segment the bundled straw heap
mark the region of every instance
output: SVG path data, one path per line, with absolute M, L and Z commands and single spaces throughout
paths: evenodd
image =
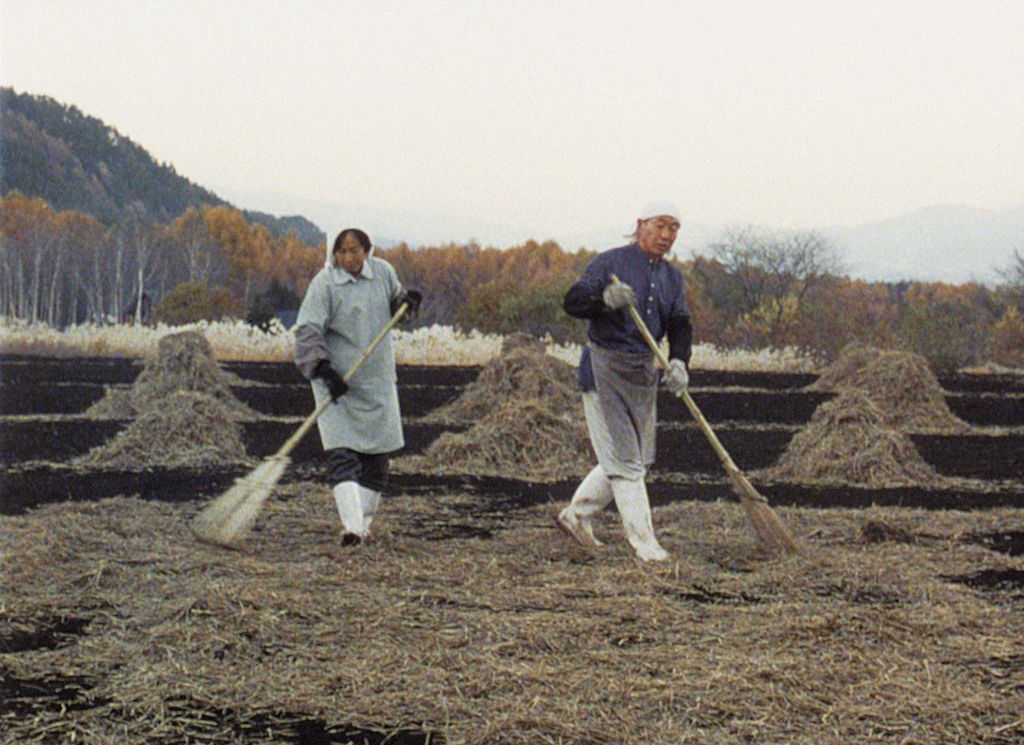
M 581 399 L 576 385 L 574 367 L 547 354 L 543 343 L 525 334 L 513 334 L 503 341 L 500 353 L 487 364 L 473 383 L 469 384 L 459 398 L 425 415 L 422 421 L 452 424 L 474 423 L 487 414 L 508 406 L 511 401 L 530 400 L 542 402 L 557 414 L 571 413 L 576 414 L 581 411 Z
M 176 391 L 153 405 L 130 423 L 128 427 L 104 444 L 93 449 L 75 461 L 79 465 L 128 470 L 157 466 L 195 468 L 248 461 L 241 437 L 241 428 L 232 411 L 219 399 L 200 391 Z
M 809 385 L 807 389 L 812 391 L 833 392 L 847 386 L 853 376 L 882 353 L 882 349 L 859 342 L 851 342 L 842 348 L 836 360 L 826 368 L 815 382 Z
M 941 479 L 922 458 L 911 440 L 904 434 L 888 425 L 881 410 L 867 393 L 854 387 L 843 391 L 834 399 L 819 406 L 807 426 L 795 435 L 769 475 L 783 480 L 810 483 L 840 483 L 877 488 L 938 483 Z
M 830 367 L 812 387 L 821 390 L 841 391 L 852 388 L 862 391 L 877 405 L 886 425 L 904 431 L 954 433 L 970 431 L 970 426 L 950 412 L 943 391 L 925 359 L 919 355 L 905 351 L 877 349 L 861 345 L 848 345 L 834 366 Z
M 222 370 L 214 359 L 212 348 L 206 338 L 199 333 L 188 331 L 165 336 L 159 340 L 156 356 L 147 360 L 142 370 L 130 389 L 108 389 L 104 398 L 88 409 L 85 415 L 96 418 L 130 418 L 138 416 L 161 404 L 171 394 L 178 391 L 197 391 L 217 399 L 229 410 L 233 419 L 253 419 L 257 416 L 250 408 L 239 401 L 231 392 L 230 385 L 237 382 L 236 377 Z
M 505 476 L 534 481 L 549 481 L 578 476 L 592 467 L 592 457 L 573 367 L 547 354 L 542 343 L 523 335 L 515 335 L 505 341 L 500 355 L 492 360 L 459 398 L 423 418 L 427 421 L 472 424 L 466 431 L 444 433 L 420 456 L 405 458 L 395 464 L 399 468 L 435 473 L 456 472 L 469 474 Z
M 241 436 L 241 420 L 256 418 L 254 412 L 235 398 L 229 387 L 234 378 L 223 372 L 212 357 L 212 350 L 206 338 L 194 331 L 167 335 L 159 341 L 157 357 L 149 360 L 131 388 L 127 390 L 108 390 L 106 397 L 85 413 L 95 417 L 132 418 L 128 427 L 106 443 L 93 449 L 73 462 L 78 465 L 129 470 L 139 470 L 150 467 L 200 467 L 248 462 Z

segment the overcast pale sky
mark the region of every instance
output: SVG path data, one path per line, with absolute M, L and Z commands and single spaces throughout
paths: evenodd
M 647 198 L 672 199 L 692 222 L 750 222 L 780 229 L 861 223 L 940 203 L 999 209 L 1024 204 L 1024 0 L 709 0 L 705 2 L 539 1 L 330 2 L 326 0 L 0 0 L 0 78 L 20 92 L 45 94 L 102 119 L 187 177 L 226 196 L 274 192 L 279 203 L 316 201 L 471 217 L 523 228 L 523 239 L 629 220 Z

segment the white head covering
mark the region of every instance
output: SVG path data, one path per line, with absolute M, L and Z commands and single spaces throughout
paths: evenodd
M 636 217 L 641 220 L 659 216 L 669 216 L 679 220 L 681 217 L 681 212 L 672 202 L 664 200 L 647 201 L 641 208 L 639 213 Z

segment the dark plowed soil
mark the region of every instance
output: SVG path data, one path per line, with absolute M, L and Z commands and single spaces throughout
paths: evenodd
M 925 460 L 941 475 L 992 480 L 1024 480 L 1024 434 L 982 435 L 913 435 L 912 439 Z M 65 462 L 105 443 L 128 425 L 128 421 L 79 419 L 23 419 L 5 423 L 0 442 L 5 463 L 11 464 L 32 460 Z M 721 471 L 720 461 L 696 426 L 683 424 L 661 424 L 658 435 L 656 470 L 667 472 L 717 474 Z M 719 426 L 715 432 L 733 460 L 744 470 L 765 468 L 775 464 L 796 431 L 791 427 L 771 427 Z M 276 452 L 298 428 L 299 421 L 263 420 L 243 422 L 243 441 L 248 455 L 263 459 Z M 461 430 L 459 426 L 407 421 L 404 426 L 406 446 L 399 454 L 419 454 L 443 432 Z M 322 458 L 322 446 L 314 426 L 290 453 L 294 463 L 317 462 Z
M 104 397 L 108 386 L 100 383 L 72 382 L 8 382 L 4 380 L 0 397 L 0 416 L 40 414 L 76 414 L 84 412 L 92 405 Z
M 942 388 L 950 392 L 977 392 L 1008 393 L 1024 393 L 1024 376 L 1007 374 L 988 374 L 984 375 L 968 374 L 939 376 L 939 382 Z
M 36 384 L 48 382 L 111 384 L 129 384 L 134 381 L 143 368 L 143 362 L 139 360 L 120 358 L 46 358 L 12 355 L 0 355 L 0 381 L 5 387 L 9 384 L 26 383 Z
M 717 390 L 694 387 L 691 391 L 691 396 L 707 420 L 712 423 L 734 422 L 784 424 L 805 424 L 819 404 L 833 398 L 833 394 L 819 392 L 766 390 Z M 666 421 L 690 421 L 691 417 L 683 402 L 665 390 L 660 390 L 658 398 L 659 419 Z
M 46 359 L 5 357 L 0 360 L 0 412 L 23 415 L 5 421 L 0 433 L 0 455 L 7 466 L 31 460 L 44 462 L 39 468 L 8 468 L 2 482 L 4 512 L 60 499 L 92 499 L 126 493 L 173 501 L 218 493 L 247 468 L 241 464 L 203 473 L 157 469 L 142 473 L 69 471 L 58 466 L 104 443 L 128 425 L 128 421 L 83 419 L 63 415 L 81 411 L 103 395 L 105 385 L 129 386 L 141 370 L 139 361 L 120 359 Z M 699 371 L 694 372 L 693 396 L 735 461 L 746 473 L 773 465 L 801 425 L 830 394 L 802 390 L 815 376 Z M 924 488 L 879 491 L 774 485 L 768 489 L 774 501 L 806 505 L 899 504 L 977 509 L 1002 504 L 1019 504 L 1017 493 L 1005 491 L 1005 482 L 1024 481 L 1024 434 L 912 435 L 921 455 L 941 475 L 997 481 L 1004 485 L 1000 495 L 944 492 Z M 261 419 L 243 423 L 243 439 L 249 455 L 257 460 L 276 452 L 313 408 L 312 393 L 293 365 L 285 363 L 232 363 L 223 367 L 255 385 L 234 386 L 233 394 L 264 416 L 291 417 L 290 422 Z M 462 428 L 418 422 L 418 418 L 453 399 L 480 373 L 477 367 L 399 367 L 399 387 L 407 445 L 400 454 L 419 454 L 442 433 Z M 664 392 L 659 398 L 659 438 L 655 474 L 671 477 L 675 473 L 721 478 L 721 464 L 679 400 Z M 997 395 L 996 390 L 1017 391 L 1024 383 L 1010 376 L 960 376 L 943 381 L 960 392 L 946 396 L 954 412 L 970 422 L 1024 427 L 1024 394 Z M 573 484 L 559 482 L 541 487 L 510 480 L 497 489 L 510 506 L 534 499 L 560 501 L 571 496 Z M 315 426 L 293 451 L 289 479 L 322 467 L 322 450 Z M 672 487 L 676 499 L 733 498 L 727 485 L 696 486 Z M 405 475 L 394 478 L 413 489 L 423 482 Z M 667 498 L 664 486 L 651 487 L 655 501 Z M 468 478 L 454 475 L 447 484 L 456 489 Z M 426 480 L 430 488 L 445 489 L 445 483 Z
M 706 418 L 713 423 L 733 422 L 800 425 L 807 423 L 818 405 L 833 398 L 833 394 L 801 391 L 784 392 L 769 390 L 720 390 L 693 388 L 692 396 Z M 107 386 L 97 383 L 38 383 L 16 382 L 4 385 L 0 405 L 0 416 L 43 414 L 80 414 L 105 396 Z M 275 417 L 304 416 L 314 409 L 314 401 L 308 382 L 290 384 L 235 386 L 231 389 L 234 396 L 262 415 Z M 1019 426 L 1024 420 L 1024 396 L 984 394 L 947 395 L 947 404 L 955 415 L 975 426 Z M 417 418 L 455 399 L 464 390 L 460 385 L 434 384 L 400 384 L 399 395 L 403 417 Z M 659 394 L 659 413 L 663 421 L 689 421 L 689 413 L 679 399 L 664 391 Z
M 5 496 L 0 503 L 0 514 L 19 514 L 44 504 L 67 501 L 93 501 L 120 495 L 135 495 L 143 499 L 176 502 L 215 498 L 249 470 L 238 466 L 204 470 L 159 468 L 141 472 L 96 471 L 68 473 L 67 469 L 43 464 L 5 473 L 0 488 Z M 854 486 L 813 486 L 777 483 L 754 486 L 776 507 L 846 508 L 901 507 L 934 510 L 950 509 L 968 511 L 1024 506 L 1024 484 L 1019 489 L 985 493 L 958 490 L 910 487 L 882 489 L 867 489 Z M 475 495 L 478 500 L 465 503 L 477 524 L 486 514 L 495 513 L 496 529 L 500 526 L 502 513 L 528 508 L 540 504 L 559 504 L 570 500 L 579 482 L 575 478 L 547 483 L 495 477 L 460 474 L 431 475 L 393 473 L 390 493 L 438 498 L 453 494 Z M 724 479 L 701 482 L 663 480 L 658 474 L 647 483 L 652 506 L 662 506 L 681 501 L 737 501 L 736 492 Z M 324 476 L 321 464 L 299 464 L 286 472 L 280 483 L 311 480 L 319 483 Z M 1019 536 L 997 534 L 971 540 L 1008 553 L 1019 548 Z
M 967 478 L 1024 480 L 1024 434 L 1010 434 L 998 436 L 978 435 L 912 435 L 911 438 L 924 459 L 932 465 L 940 474 Z
M 1004 394 L 982 393 L 984 394 L 973 394 L 946 395 L 946 403 L 954 415 L 971 424 L 979 426 L 1020 426 L 1024 421 L 1024 394 Z
M 0 433 L 0 457 L 4 463 L 10 464 L 31 460 L 63 462 L 82 454 L 113 437 L 128 425 L 129 421 L 111 420 L 93 420 L 77 418 L 58 419 L 25 419 L 5 422 Z
M 26 510 L 43 504 L 66 501 L 93 501 L 121 495 L 136 495 L 144 499 L 179 502 L 218 495 L 231 486 L 235 479 L 248 473 L 248 468 L 235 466 L 200 471 L 182 468 L 156 468 L 138 472 L 119 471 L 71 471 L 64 467 L 42 464 L 0 473 L 0 491 L 3 495 L 0 505 L 0 514 L 20 514 Z

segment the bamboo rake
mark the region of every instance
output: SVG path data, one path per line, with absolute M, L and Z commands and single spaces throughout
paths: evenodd
M 237 479 L 233 486 L 203 509 L 193 520 L 192 531 L 198 540 L 232 549 L 252 526 L 261 508 L 276 486 L 290 462 L 289 454 L 333 401 L 330 397 L 326 397 L 306 419 L 280 449 L 245 476 Z M 343 378 L 347 384 L 356 372 L 369 357 L 385 336 L 397 323 L 410 306 L 403 302 L 384 327 L 353 364 Z
M 678 395 L 683 401 L 719 458 L 759 539 L 769 548 L 786 552 L 801 552 L 800 546 L 770 506 L 766 498 L 759 493 L 735 463 L 720 441 L 701 411 L 686 389 Z M 631 316 L 642 336 L 654 354 L 659 365 L 664 370 L 669 370 L 670 362 L 650 332 L 634 304 L 630 303 L 628 307 Z M 612 274 L 612 281 L 618 283 L 622 281 Z

